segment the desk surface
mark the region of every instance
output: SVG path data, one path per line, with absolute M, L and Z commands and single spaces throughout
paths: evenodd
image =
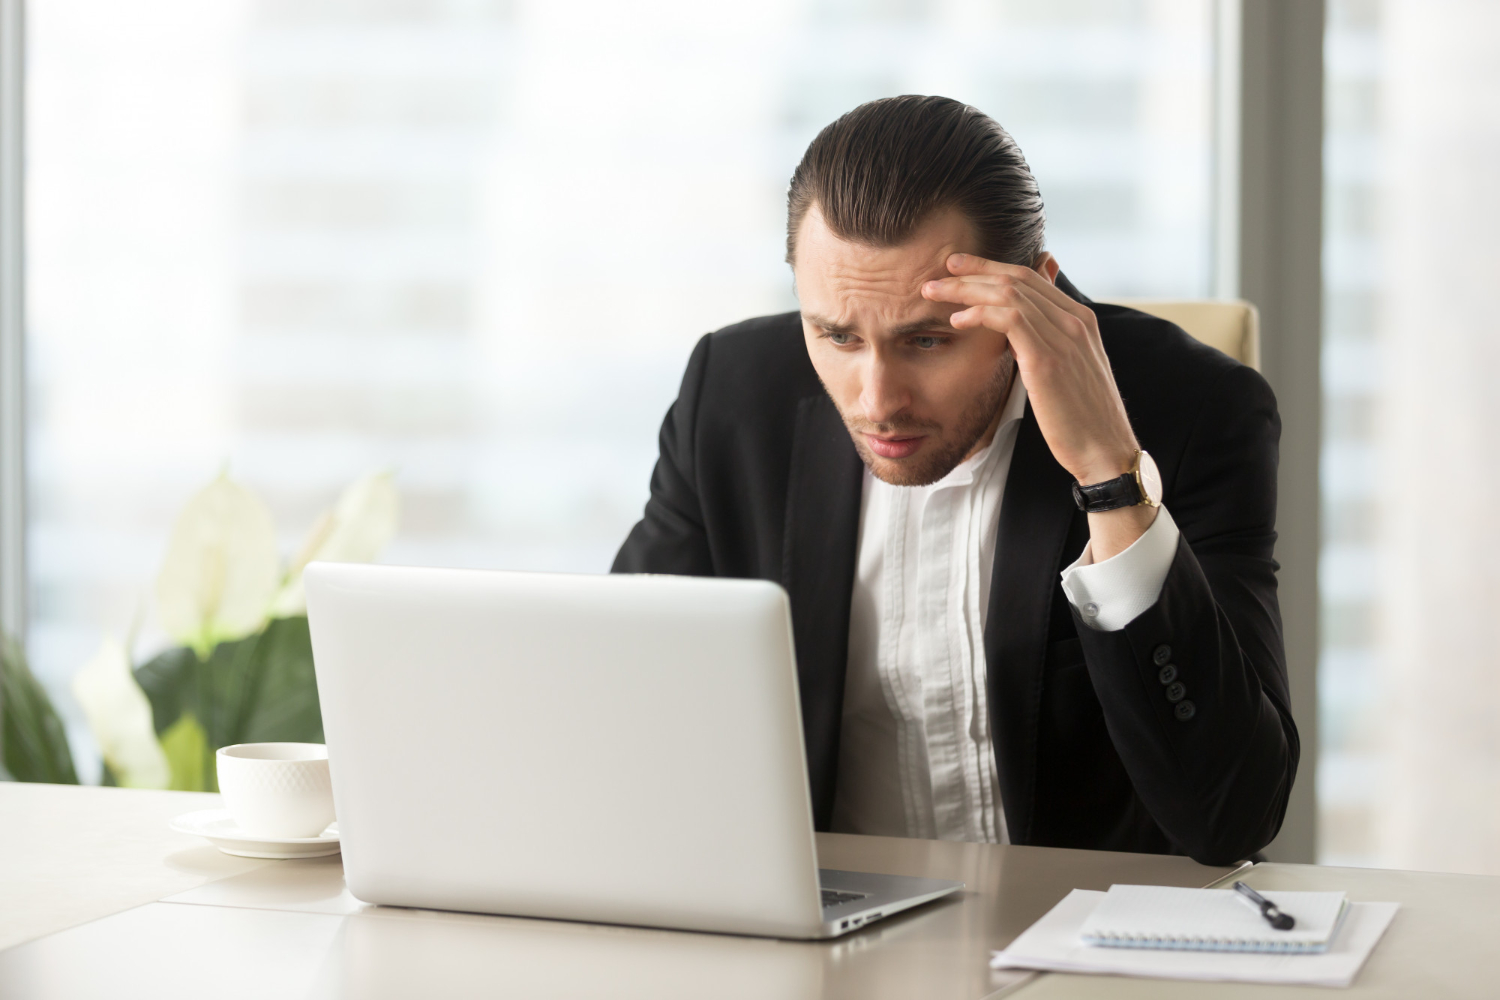
M 1328 991 L 1050 975 L 1030 978 L 987 970 L 989 950 L 1006 944 L 1074 887 L 1105 888 L 1114 881 L 1204 886 L 1230 873 L 1173 857 L 828 835 L 817 838 L 823 866 L 965 880 L 964 896 L 902 914 L 834 942 L 805 943 L 367 906 L 347 895 L 338 858 L 274 862 L 233 858 L 165 828 L 170 816 L 212 804 L 213 796 L 0 783 L 0 947 L 29 941 L 0 954 L 0 996 L 198 997 L 209 983 L 215 996 L 442 997 L 495 993 L 550 997 L 862 997 L 980 998 L 1014 990 L 1028 1000 L 1055 997 L 1237 996 L 1268 991 L 1329 998 Z M 1355 899 L 1397 899 L 1404 907 L 1352 992 L 1364 996 L 1452 995 L 1483 996 L 1500 966 L 1490 949 L 1500 927 L 1500 879 L 1264 864 L 1248 874 L 1247 882 L 1270 888 L 1346 888 Z
M 192 810 L 218 807 L 219 796 L 212 794 L 0 782 L 0 941 L 0 950 L 212 881 L 258 868 L 271 862 L 225 855 L 202 838 L 173 832 L 166 827 L 170 818 Z
M 1500 878 L 1440 873 L 1263 863 L 1236 877 L 1259 889 L 1327 891 L 1344 890 L 1352 901 L 1396 901 L 1402 906 L 1351 988 L 1339 991 L 1326 988 L 1224 984 L 1070 975 L 1041 975 L 1018 991 L 1018 1000 L 1105 998 L 1112 1000 L 1197 1000 L 1201 998 L 1263 998 L 1267 1000 L 1373 1000 L 1426 1000 L 1430 998 L 1494 998 L 1500 994 Z

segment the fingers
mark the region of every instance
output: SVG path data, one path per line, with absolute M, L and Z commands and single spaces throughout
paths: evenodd
M 1058 304 L 1049 296 L 1029 282 L 1013 280 L 1002 275 L 997 278 L 964 276 L 930 281 L 922 288 L 925 298 L 971 307 L 954 314 L 949 320 L 957 328 L 975 324 L 971 318 L 987 314 L 980 311 L 986 307 L 997 310 L 993 315 L 998 323 L 1009 313 L 1027 316 L 1039 333 L 1051 329 L 1071 337 L 1087 337 L 1095 321 L 1092 313 L 1080 304 L 1070 302 L 1082 311 L 1082 315 Z M 1043 280 L 1043 286 L 1052 287 Z
M 1088 308 L 1067 298 L 1069 305 L 1078 309 L 1063 306 L 1034 286 L 1028 283 L 1017 287 L 1017 294 L 1034 308 L 1039 311 L 1048 323 L 1072 337 L 1088 339 L 1090 333 L 1097 329 L 1097 319 Z M 1049 289 L 1053 286 L 1043 282 Z
M 946 263 L 951 274 L 958 275 L 997 274 L 1009 274 L 1029 269 L 1014 265 L 988 260 L 977 255 L 960 253 L 954 253 L 949 256 Z
M 986 277 L 969 277 L 965 276 L 930 280 L 925 284 L 921 294 L 930 300 L 965 305 L 1020 305 L 1026 300 L 1020 295 L 1021 283 L 1004 278 L 997 280 Z
M 1003 336 L 1011 348 L 1019 354 L 1030 353 L 1038 339 L 1029 318 L 1018 310 L 1002 306 L 975 305 L 952 314 L 949 318 L 949 325 L 958 330 L 983 328 Z
M 988 260 L 977 255 L 957 253 L 950 255 L 946 263 L 951 274 L 976 282 L 984 282 L 1000 284 L 1015 283 L 1036 290 L 1047 300 L 1082 319 L 1091 312 L 1086 307 L 1074 300 L 1032 268 Z M 945 282 L 953 279 L 938 279 Z

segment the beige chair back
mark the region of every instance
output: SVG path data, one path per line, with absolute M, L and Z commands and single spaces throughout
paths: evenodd
M 1259 370 L 1260 363 L 1258 313 L 1254 305 L 1246 301 L 1117 299 L 1111 303 L 1133 308 L 1175 323 L 1196 339 L 1217 349 L 1248 366 Z

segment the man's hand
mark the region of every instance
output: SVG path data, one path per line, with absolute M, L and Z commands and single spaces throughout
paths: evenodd
M 946 263 L 953 277 L 928 281 L 921 290 L 925 299 L 967 306 L 949 317 L 955 329 L 984 329 L 1008 340 L 1040 429 L 1055 459 L 1079 482 L 1086 485 L 1113 479 L 1129 471 L 1139 448 L 1103 349 L 1095 313 L 1062 292 L 1049 279 L 1057 267 L 1048 254 L 1040 264 L 1047 276 L 1035 269 L 989 261 L 973 255 L 953 254 Z M 1139 506 L 1089 516 L 1093 559 L 1100 562 L 1122 551 L 1142 535 L 1155 517 L 1155 507 Z

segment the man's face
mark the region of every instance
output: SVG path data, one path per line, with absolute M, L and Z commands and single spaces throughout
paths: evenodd
M 875 476 L 893 485 L 916 486 L 936 482 L 989 441 L 1014 376 L 1013 360 L 1004 337 L 986 329 L 954 330 L 947 318 L 961 307 L 928 301 L 920 295 L 924 281 L 950 276 L 945 263 L 951 253 L 979 253 L 969 222 L 955 210 L 931 216 L 902 246 L 878 249 L 842 240 L 829 230 L 816 205 L 807 214 L 798 233 L 794 271 L 806 343 L 812 364 L 847 425 L 859 454 Z

